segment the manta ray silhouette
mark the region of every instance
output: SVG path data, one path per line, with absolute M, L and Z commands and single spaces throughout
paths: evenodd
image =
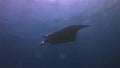
M 60 30 L 51 34 L 49 34 L 45 36 L 44 35 L 44 40 L 41 41 L 41 46 L 47 43 L 52 44 L 59 44 L 63 43 L 72 42 L 76 40 L 76 34 L 78 31 L 79 30 L 85 27 L 89 27 L 86 25 L 71 25 L 67 27 L 62 29 L 63 30 Z

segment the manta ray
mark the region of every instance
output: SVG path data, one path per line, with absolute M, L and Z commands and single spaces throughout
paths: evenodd
M 41 42 L 41 46 L 42 46 L 48 43 L 48 44 L 52 44 L 52 45 L 64 43 L 71 42 L 75 41 L 76 39 L 77 32 L 81 29 L 85 27 L 88 27 L 88 25 L 72 25 L 68 26 L 60 30 L 53 33 L 49 33 L 45 36 L 42 37 L 44 38 Z

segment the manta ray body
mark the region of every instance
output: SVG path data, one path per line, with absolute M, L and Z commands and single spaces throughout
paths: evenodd
M 79 30 L 85 27 L 89 27 L 86 25 L 71 25 L 69 26 L 64 28 L 58 31 L 53 33 L 49 33 L 48 35 L 44 36 L 44 40 L 41 41 L 41 46 L 46 44 L 47 43 L 54 45 L 55 44 L 65 43 L 68 42 L 72 42 L 76 40 L 76 35 Z

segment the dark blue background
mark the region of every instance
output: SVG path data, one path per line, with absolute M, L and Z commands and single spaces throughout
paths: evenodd
M 60 3 L 56 1 L 57 2 L 50 2 L 50 3 L 45 0 L 45 2 L 42 0 L 41 1 L 37 0 L 36 1 L 32 0 L 1 0 L 0 3 L 0 68 L 120 68 L 120 7 L 119 3 L 120 4 L 119 0 L 115 0 L 115 2 L 114 2 L 107 0 L 103 0 L 99 1 L 91 0 L 87 5 L 87 0 L 86 1 L 84 5 L 84 2 L 80 3 L 75 0 L 72 3 L 72 0 L 69 0 L 70 2 L 66 4 Z M 90 27 L 80 30 L 77 34 L 77 40 L 74 42 L 67 43 L 55 45 L 55 46 L 46 45 L 45 47 L 41 47 L 40 44 L 41 39 L 42 41 L 42 36 L 45 35 L 50 32 L 54 32 L 63 28 L 72 24 L 81 24 L 90 25 Z M 63 59 L 58 58 L 62 52 L 63 56 Z

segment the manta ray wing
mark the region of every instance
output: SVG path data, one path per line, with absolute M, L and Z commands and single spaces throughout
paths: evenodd
M 84 27 L 88 27 L 85 25 L 72 25 L 70 26 L 69 26 L 65 28 L 62 29 L 62 30 L 55 32 L 49 36 L 46 40 L 46 43 L 54 44 L 58 44 L 62 43 L 71 42 L 76 40 L 76 34 L 78 31 L 79 30 L 83 28 Z

